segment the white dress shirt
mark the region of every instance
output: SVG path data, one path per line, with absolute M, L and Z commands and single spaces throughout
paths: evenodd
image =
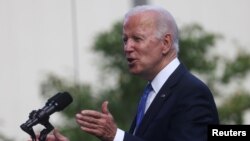
M 171 74 L 175 71 L 175 69 L 179 66 L 180 62 L 178 59 L 179 58 L 176 58 L 173 60 L 158 73 L 155 78 L 151 81 L 151 86 L 152 84 L 153 91 L 150 92 L 148 96 L 146 104 L 145 111 L 146 112 L 149 107 L 154 99 L 156 95 L 160 90 L 163 85 L 167 80 Z M 125 131 L 122 130 L 118 128 L 114 139 L 113 141 L 123 141 L 124 137 Z

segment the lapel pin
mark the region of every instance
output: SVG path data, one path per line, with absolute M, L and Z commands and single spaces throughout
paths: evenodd
M 166 94 L 161 94 L 161 98 L 165 98 L 166 96 Z

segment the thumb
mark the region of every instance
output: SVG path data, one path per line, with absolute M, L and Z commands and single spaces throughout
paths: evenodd
M 102 113 L 107 114 L 109 114 L 110 113 L 108 107 L 108 101 L 104 101 L 102 104 Z
M 64 140 L 67 141 L 65 139 L 67 138 L 61 134 L 58 130 L 59 129 L 54 129 L 53 133 L 56 138 L 56 139 L 60 140 Z

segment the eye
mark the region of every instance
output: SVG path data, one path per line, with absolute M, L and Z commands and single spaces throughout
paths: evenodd
M 133 39 L 135 42 L 139 42 L 143 39 L 141 37 L 135 36 L 134 35 Z
M 127 37 L 123 37 L 123 39 L 122 39 L 124 44 L 126 44 L 128 39 Z

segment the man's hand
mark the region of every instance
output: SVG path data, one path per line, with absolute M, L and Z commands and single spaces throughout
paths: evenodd
M 76 114 L 76 121 L 80 126 L 81 130 L 93 135 L 104 141 L 113 141 L 114 138 L 117 130 L 117 126 L 115 122 L 114 121 L 113 117 L 110 113 L 108 109 L 108 101 L 104 101 L 102 105 L 102 112 L 100 112 L 92 110 L 82 110 L 80 113 Z
M 70 140 L 61 134 L 59 132 L 57 129 L 54 129 L 53 134 L 49 134 L 47 137 L 46 141 L 68 141 Z
M 70 140 L 61 134 L 59 132 L 57 129 L 54 129 L 53 132 L 53 134 L 48 134 L 46 140 L 47 141 L 70 141 Z M 35 140 L 38 140 L 39 136 L 40 135 L 37 135 L 37 139 Z M 30 140 L 29 140 L 27 141 L 32 141 Z

